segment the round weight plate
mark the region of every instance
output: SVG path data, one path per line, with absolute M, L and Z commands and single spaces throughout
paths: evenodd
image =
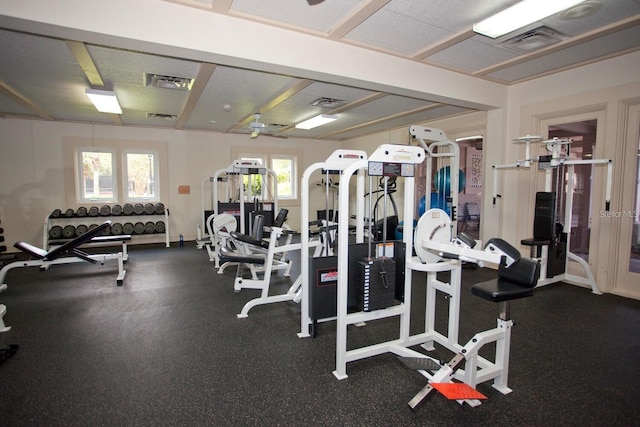
M 111 233 L 111 225 L 109 224 L 103 229 L 101 235 L 106 236 L 110 235 Z
M 99 211 L 98 207 L 94 206 L 93 206 L 89 209 L 88 213 L 90 217 L 96 217 L 99 215 Z
M 72 209 L 67 209 L 65 212 L 65 217 L 73 217 L 74 215 L 74 210 Z
M 166 229 L 164 221 L 157 221 L 155 225 L 156 232 L 159 233 L 164 233 Z
M 142 222 L 138 222 L 134 224 L 134 230 L 133 230 L 135 234 L 143 234 L 145 230 L 145 227 L 143 223 Z
M 76 215 L 80 217 L 84 217 L 87 215 L 87 211 L 88 212 L 86 207 L 79 207 L 76 212 Z
M 123 225 L 123 230 L 124 234 L 130 235 L 131 234 L 134 232 L 134 226 L 132 223 L 128 222 Z
M 125 215 L 129 215 L 133 214 L 134 210 L 133 205 L 128 203 L 123 206 L 123 214 Z
M 450 218 L 446 212 L 440 209 L 430 209 L 421 216 L 416 226 L 414 234 L 414 248 L 418 257 L 422 263 L 435 263 L 442 260 L 438 253 L 422 246 L 425 240 L 430 240 L 441 243 L 451 243 L 451 222 Z
M 61 216 L 62 214 L 61 210 L 59 209 L 54 209 L 50 216 L 54 218 L 57 218 Z
M 103 216 L 109 216 L 111 213 L 111 207 L 108 205 L 103 205 L 100 209 L 100 215 Z
M 140 203 L 136 203 L 133 207 L 133 212 L 137 215 L 142 215 L 144 212 L 144 205 Z
M 144 213 L 150 215 L 155 213 L 155 207 L 153 203 L 146 203 L 144 206 Z
M 49 237 L 52 239 L 60 239 L 62 235 L 62 231 L 63 231 L 62 227 L 57 225 L 52 227 L 51 227 L 49 231 Z
M 156 203 L 155 208 L 155 213 L 158 214 L 164 214 L 165 208 L 164 204 L 159 202 L 160 203 Z
M 75 233 L 76 237 L 80 236 L 88 231 L 88 226 L 81 224 L 76 227 Z
M 111 233 L 114 235 L 119 235 L 123 233 L 123 225 L 120 223 L 113 223 L 111 229 Z
M 111 215 L 116 216 L 118 216 L 122 214 L 123 213 L 123 209 L 121 205 L 117 204 L 111 208 Z
M 147 234 L 152 234 L 156 232 L 156 228 L 154 223 L 150 221 L 148 222 L 146 222 L 144 226 L 144 232 Z
M 98 227 L 98 224 L 92 224 L 89 226 L 89 230 L 92 230 Z
M 67 225 L 63 228 L 62 233 L 62 237 L 67 239 L 72 238 L 75 236 L 75 227 L 72 225 Z

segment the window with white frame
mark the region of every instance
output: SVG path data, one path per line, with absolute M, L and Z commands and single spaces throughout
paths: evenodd
M 297 156 L 285 154 L 246 154 L 241 156 L 241 160 L 252 160 L 259 161 L 263 166 L 272 170 L 275 174 L 277 178 L 277 191 L 279 200 L 292 200 L 297 199 Z M 262 186 L 262 181 L 261 176 L 257 175 L 243 176 L 243 180 L 245 187 L 245 194 L 253 196 L 259 196 Z
M 158 199 L 159 192 L 158 171 L 158 155 L 154 152 L 131 151 L 125 153 L 124 158 L 125 165 L 124 170 L 124 177 L 126 184 L 126 201 L 149 200 L 153 201 Z
M 118 202 L 153 201 L 160 201 L 160 177 L 158 152 L 153 150 L 122 150 L 107 148 L 93 148 L 78 148 L 76 174 L 78 203 L 99 202 L 111 203 Z M 121 175 L 118 171 L 122 171 Z
M 115 162 L 115 153 L 111 150 L 90 148 L 92 149 L 80 149 L 78 155 L 78 196 L 79 202 L 101 201 L 108 202 L 116 201 L 118 197 L 117 189 L 116 174 L 117 170 Z

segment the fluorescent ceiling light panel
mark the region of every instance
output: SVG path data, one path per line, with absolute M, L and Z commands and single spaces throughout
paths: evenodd
M 93 89 L 88 88 L 84 91 L 99 112 L 118 114 L 122 114 L 122 111 L 115 94 L 113 91 L 109 91 Z
M 295 128 L 300 129 L 308 130 L 331 122 L 337 120 L 337 116 L 335 115 L 322 114 L 309 119 L 295 125 Z
M 492 38 L 496 38 L 506 34 L 569 8 L 585 0 L 524 0 L 478 23 L 473 25 L 473 30 L 476 32 Z

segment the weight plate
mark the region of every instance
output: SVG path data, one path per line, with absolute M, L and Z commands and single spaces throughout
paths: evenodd
M 143 223 L 142 222 L 138 222 L 134 224 L 134 230 L 133 230 L 135 234 L 143 234 L 145 230 L 145 227 Z
M 164 233 L 166 229 L 164 221 L 157 221 L 155 225 L 156 232 L 159 233 Z
M 67 209 L 65 212 L 65 217 L 73 217 L 74 215 L 74 210 L 72 209 Z
M 122 214 L 123 213 L 123 209 L 121 205 L 117 204 L 111 208 L 111 214 L 114 216 L 118 216 Z
M 89 230 L 93 230 L 93 229 L 98 227 L 98 224 L 92 224 L 89 226 Z
M 159 202 L 160 203 L 156 203 L 155 208 L 155 213 L 158 214 L 164 214 L 165 210 L 165 208 L 164 204 Z
M 72 238 L 75 236 L 75 227 L 72 225 L 67 225 L 63 228 L 62 233 L 62 237 L 67 239 Z
M 96 217 L 99 215 L 99 211 L 98 207 L 94 206 L 93 206 L 89 209 L 88 213 L 90 217 Z
M 134 208 L 132 204 L 131 204 L 128 203 L 123 206 L 123 211 L 124 215 L 129 215 L 133 214 L 134 210 Z
M 79 207 L 76 212 L 76 215 L 80 217 L 85 217 L 87 214 L 87 208 L 85 207 Z
M 123 225 L 123 232 L 128 235 L 133 234 L 134 230 L 134 226 L 132 223 L 128 222 Z
M 144 205 L 140 203 L 136 203 L 133 207 L 133 212 L 137 215 L 142 215 L 144 212 Z
M 111 225 L 109 224 L 103 229 L 101 234 L 104 236 L 107 236 L 111 234 Z
M 100 215 L 103 216 L 109 216 L 111 213 L 111 207 L 108 205 L 103 205 L 100 209 Z
M 88 226 L 81 224 L 76 227 L 75 234 L 77 238 L 88 231 Z
M 146 222 L 144 226 L 144 230 L 146 234 L 152 234 L 156 232 L 156 228 L 154 223 L 150 221 L 148 222 Z
M 150 215 L 155 213 L 155 207 L 153 203 L 148 203 L 144 205 L 144 213 Z
M 114 223 L 111 228 L 111 233 L 114 235 L 119 235 L 123 234 L 123 225 L 120 223 Z
M 54 226 L 50 228 L 49 233 L 49 237 L 52 239 L 60 239 L 62 235 L 62 232 L 63 230 L 61 226 Z
M 54 209 L 52 213 L 51 212 L 51 217 L 56 218 L 60 217 L 62 214 L 61 210 L 59 209 Z

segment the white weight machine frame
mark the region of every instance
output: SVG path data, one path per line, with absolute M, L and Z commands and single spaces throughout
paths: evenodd
M 449 159 L 450 175 L 450 196 L 444 195 L 447 201 L 451 203 L 451 212 L 452 226 L 457 231 L 457 219 L 459 215 L 458 208 L 458 197 L 460 161 L 460 149 L 458 143 L 450 140 L 442 130 L 438 129 L 415 125 L 411 125 L 409 129 L 410 135 L 419 142 L 420 145 L 425 151 L 427 158 L 438 158 Z M 430 199 L 432 183 L 433 163 L 429 159 L 426 163 L 425 211 L 431 208 L 430 203 Z M 444 151 L 440 152 L 439 148 L 447 148 L 451 151 Z
M 265 167 L 258 160 L 245 160 L 239 159 L 233 161 L 229 167 L 216 171 L 212 177 L 208 177 L 202 180 L 201 185 L 201 207 L 203 216 L 206 209 L 205 195 L 205 182 L 211 182 L 211 201 L 213 214 L 206 218 L 201 230 L 200 224 L 197 225 L 197 244 L 198 248 L 206 247 L 210 261 L 214 262 L 216 268 L 220 269 L 219 258 L 219 249 L 224 240 L 217 236 L 211 234 L 209 224 L 220 213 L 218 208 L 219 196 L 218 184 L 223 175 L 226 176 L 226 182 L 227 188 L 230 184 L 230 177 L 235 176 L 253 175 L 258 174 L 263 176 L 261 194 L 264 195 L 267 184 L 266 179 L 267 175 L 271 176 L 274 184 L 273 199 L 273 211 L 275 215 L 278 211 L 277 176 L 273 170 Z M 245 215 L 245 209 L 244 204 L 245 200 L 244 187 L 243 183 L 241 182 L 238 189 L 239 193 L 238 199 L 239 207 L 239 225 L 236 227 L 241 233 L 246 234 L 244 221 Z M 202 228 L 208 234 L 206 236 L 202 236 Z
M 342 171 L 339 187 L 349 176 L 345 171 L 354 163 L 366 161 L 367 155 L 364 151 L 354 150 L 338 149 L 329 156 L 326 161 L 312 164 L 304 171 L 301 181 L 301 297 L 301 322 L 300 331 L 297 335 L 301 338 L 311 337 L 310 328 L 313 322 L 310 316 L 310 309 L 309 305 L 310 297 L 309 268 L 309 257 L 310 249 L 315 246 L 316 252 L 315 256 L 319 256 L 318 249 L 322 249 L 319 241 L 319 246 L 313 245 L 311 241 L 304 236 L 310 236 L 310 221 L 309 217 L 310 209 L 310 180 L 313 173 L 319 170 L 327 170 Z M 364 197 L 357 197 L 357 201 L 359 214 L 356 220 L 356 239 L 361 242 L 364 236 Z M 348 238 L 349 232 L 348 226 L 349 218 L 342 218 L 341 206 L 345 206 L 344 210 L 348 212 L 349 201 L 343 202 L 340 197 L 338 204 L 338 211 L 346 228 L 343 232 L 345 238 Z M 336 230 L 328 231 L 329 226 L 334 224 L 326 217 L 319 229 L 323 228 L 334 237 Z M 358 178 L 359 192 L 364 196 L 364 181 L 360 182 Z M 325 319 L 320 319 L 319 322 L 334 320 L 335 316 Z M 329 237 L 325 235 L 325 241 Z
M 493 165 L 493 202 L 495 206 L 497 199 L 502 197 L 498 192 L 498 175 L 501 170 L 514 169 L 528 169 L 539 160 L 531 158 L 530 149 L 530 142 L 538 142 L 546 145 L 547 150 L 551 152 L 551 159 L 548 165 L 541 166 L 545 171 L 545 191 L 552 192 L 552 169 L 561 166 L 567 166 L 567 181 L 564 218 L 564 225 L 569 228 L 566 241 L 567 253 L 565 272 L 550 278 L 546 278 L 547 272 L 548 246 L 543 246 L 541 254 L 541 266 L 540 277 L 537 287 L 559 282 L 566 282 L 584 287 L 590 287 L 593 294 L 602 294 L 589 265 L 585 260 L 570 251 L 570 229 L 572 221 L 574 178 L 574 165 L 607 165 L 607 172 L 605 194 L 605 210 L 610 211 L 613 175 L 613 164 L 611 159 L 569 160 L 562 156 L 562 146 L 569 146 L 573 141 L 569 139 L 562 139 L 556 138 L 545 140 L 539 136 L 526 135 L 513 140 L 515 143 L 525 143 L 525 160 L 518 160 L 513 164 Z M 568 273 L 570 260 L 578 263 L 586 276 L 580 276 Z M 570 154 L 570 148 L 566 151 Z

